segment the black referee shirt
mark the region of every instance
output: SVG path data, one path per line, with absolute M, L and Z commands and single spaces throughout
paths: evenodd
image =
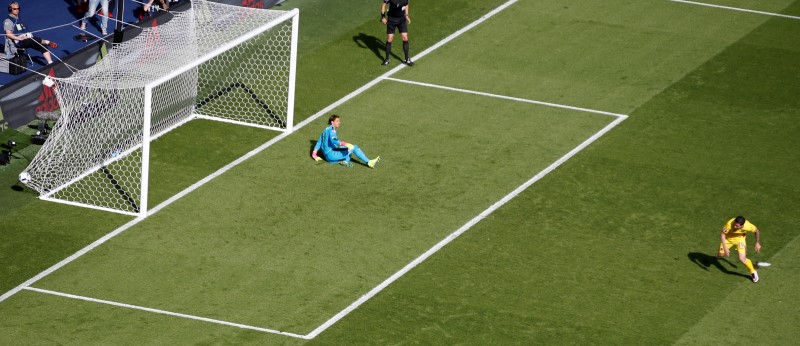
M 384 0 L 384 3 L 388 4 L 388 8 L 387 13 L 388 17 L 405 17 L 405 8 L 408 4 L 410 0 Z

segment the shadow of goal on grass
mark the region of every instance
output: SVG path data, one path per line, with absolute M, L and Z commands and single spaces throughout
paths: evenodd
M 688 258 L 694 263 L 704 270 L 709 271 L 708 267 L 714 266 L 720 271 L 726 274 L 740 276 L 750 279 L 750 276 L 740 272 L 730 270 L 723 263 L 725 263 L 732 268 L 738 268 L 736 264 L 731 262 L 726 258 L 719 258 L 716 256 L 698 252 L 688 252 Z

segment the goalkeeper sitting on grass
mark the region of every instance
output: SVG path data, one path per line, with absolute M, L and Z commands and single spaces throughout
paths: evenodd
M 315 161 L 320 162 L 323 160 L 317 153 L 321 148 L 326 161 L 330 163 L 338 163 L 347 167 L 352 167 L 351 156 L 352 154 L 369 167 L 373 169 L 380 160 L 380 155 L 371 161 L 362 150 L 356 145 L 339 140 L 336 130 L 340 127 L 341 121 L 339 115 L 331 115 L 328 120 L 329 126 L 324 129 L 319 138 L 312 152 L 311 156 Z

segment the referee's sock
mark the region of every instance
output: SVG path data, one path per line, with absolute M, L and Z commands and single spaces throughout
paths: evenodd
M 386 55 L 385 60 L 389 60 L 390 54 L 391 56 L 392 42 L 386 42 L 386 47 L 385 45 L 386 51 Z
M 403 49 L 405 57 L 405 60 L 408 61 L 409 59 L 409 42 L 407 41 L 403 41 Z

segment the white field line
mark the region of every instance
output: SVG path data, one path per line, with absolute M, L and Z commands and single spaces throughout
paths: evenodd
M 615 120 L 596 133 L 566 154 L 508 194 L 439 242 L 374 288 L 307 335 L 308 339 L 312 339 L 374 296 L 448 244 L 496 210 L 508 202 L 536 182 L 568 160 L 582 150 L 623 121 L 629 117 L 626 115 L 619 115 Z
M 585 108 L 571 106 L 560 104 L 546 102 L 500 95 L 482 92 L 456 88 L 432 84 L 413 81 L 387 77 L 383 79 L 404 83 L 453 91 L 478 95 L 514 101 L 529 103 L 546 106 L 566 109 L 584 112 L 621 117 L 627 117 L 626 115 Z
M 55 271 L 61 268 L 145 219 L 217 177 L 271 146 L 291 134 L 283 133 L 274 138 L 206 177 L 165 201 L 149 210 L 146 216 L 136 218 L 92 243 L 68 257 L 0 296 L 0 302 L 5 300 Z M 295 131 L 314 121 L 328 112 L 362 93 L 386 78 L 401 70 L 405 65 L 398 66 L 347 95 L 294 126 Z M 413 57 L 415 61 L 447 43 L 513 4 L 519 0 L 510 0 L 434 45 Z
M 68 257 L 64 259 L 14 288 L 0 296 L 0 302 L 12 296 L 21 290 L 31 285 L 39 280 L 71 262 L 91 250 L 133 226 L 143 219 L 139 218 L 136 218 L 104 236 Z
M 675 2 L 708 7 L 737 11 L 759 14 L 792 19 L 800 20 L 800 17 L 769 12 L 759 11 L 741 8 L 725 6 L 710 4 L 699 2 L 690 1 L 682 0 L 669 0 Z
M 128 304 L 105 300 L 70 294 L 49 290 L 42 289 L 31 287 L 26 287 L 23 289 L 37 292 L 69 298 L 110 305 L 120 307 L 145 311 L 155 313 L 179 317 L 206 322 L 214 323 L 246 329 L 254 330 L 262 332 L 277 334 L 299 338 L 307 338 L 302 335 L 258 327 L 236 323 L 202 317 L 180 313 L 173 312 L 157 309 Z

